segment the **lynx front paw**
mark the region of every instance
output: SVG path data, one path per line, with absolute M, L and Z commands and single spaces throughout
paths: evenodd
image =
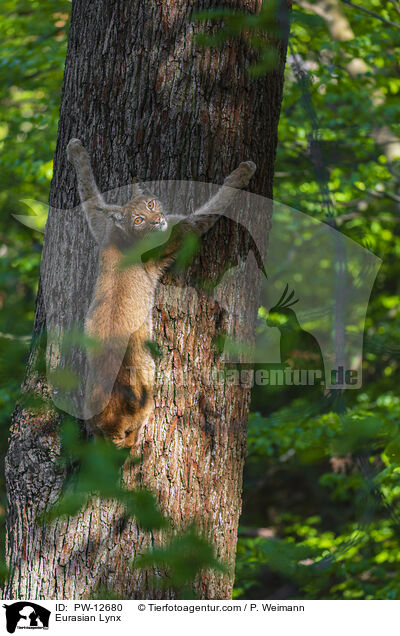
M 241 188 L 246 187 L 254 174 L 256 170 L 256 164 L 251 161 L 247 161 L 241 163 L 236 170 L 235 170 L 229 175 L 225 181 L 225 184 L 232 187 Z
M 72 163 L 83 154 L 87 153 L 86 152 L 80 140 L 76 138 L 72 138 L 69 142 L 67 146 L 67 154 L 68 160 Z

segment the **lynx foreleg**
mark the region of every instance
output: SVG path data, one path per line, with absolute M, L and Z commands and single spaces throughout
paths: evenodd
M 67 156 L 69 161 L 75 168 L 77 176 L 78 186 L 78 190 L 82 204 L 90 199 L 98 199 L 99 203 L 104 204 L 103 198 L 98 190 L 94 177 L 88 152 L 84 147 L 79 139 L 74 138 L 69 141 L 67 148 Z
M 252 161 L 243 162 L 225 179 L 224 184 L 212 198 L 206 203 L 195 211 L 192 215 L 188 216 L 168 215 L 168 224 L 172 226 L 172 231 L 170 239 L 161 251 L 161 255 L 158 256 L 158 261 L 166 267 L 173 261 L 176 254 L 182 244 L 185 235 L 192 233 L 199 235 L 206 233 L 215 223 L 224 212 L 229 205 L 233 202 L 238 193 L 238 189 L 246 187 L 254 174 L 257 167 Z
M 84 208 L 91 232 L 96 241 L 100 244 L 104 237 L 107 220 L 104 214 L 108 207 L 105 202 L 98 189 L 91 166 L 89 155 L 79 139 L 72 138 L 68 144 L 67 149 L 67 155 L 69 160 L 75 168 L 77 177 L 79 195 Z
M 256 170 L 256 165 L 250 161 L 243 162 L 229 175 L 225 178 L 223 186 L 218 191 L 210 200 L 194 212 L 194 215 L 217 214 L 223 214 L 224 210 L 230 205 L 237 195 L 237 190 L 245 188 L 250 181 Z
M 254 174 L 257 167 L 252 161 L 247 161 L 240 164 L 231 174 L 226 177 L 223 185 L 211 199 L 195 211 L 194 214 L 184 219 L 183 223 L 185 231 L 191 231 L 200 234 L 207 232 L 232 203 L 238 194 L 238 190 L 246 187 Z

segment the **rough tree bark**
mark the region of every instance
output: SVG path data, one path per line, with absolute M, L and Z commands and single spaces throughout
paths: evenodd
M 281 65 L 267 76 L 252 81 L 246 71 L 256 57 L 243 38 L 218 49 L 203 50 L 193 41 L 197 28 L 191 21 L 192 11 L 223 5 L 252 12 L 258 11 L 262 0 L 238 0 L 230 2 L 159 0 L 74 0 L 62 95 L 59 130 L 50 198 L 51 207 L 66 209 L 78 205 L 74 173 L 66 158 L 65 147 L 71 137 L 79 137 L 90 152 L 101 191 L 130 183 L 134 174 L 143 179 L 187 179 L 219 183 L 243 160 L 252 159 L 258 166 L 252 190 L 270 198 L 282 91 L 285 44 L 278 44 Z M 144 460 L 140 470 L 125 474 L 128 486 L 139 479 L 157 494 L 161 507 L 179 531 L 195 520 L 204 529 L 218 556 L 231 566 L 228 574 L 203 573 L 196 586 L 199 597 L 213 599 L 231 597 L 246 443 L 246 427 L 250 391 L 248 387 L 219 385 L 210 390 L 194 372 L 220 363 L 211 344 L 222 319 L 215 302 L 202 292 L 195 316 L 184 308 L 191 303 L 189 290 L 178 313 L 166 308 L 160 291 L 154 306 L 154 332 L 164 354 L 158 365 L 154 418 L 145 429 L 141 443 Z M 124 526 L 118 525 L 119 509 L 115 503 L 94 498 L 77 516 L 43 527 L 35 519 L 48 503 L 57 500 L 63 479 L 55 463 L 58 451 L 57 419 L 51 411 L 39 418 L 20 406 L 14 414 L 6 467 L 8 492 L 7 551 L 11 572 L 3 597 L 25 599 L 90 598 L 104 585 L 122 598 L 170 597 L 174 591 L 155 591 L 143 573 L 128 568 L 130 559 L 161 538 L 142 531 L 132 519 Z M 77 295 L 90 299 L 95 276 L 97 251 L 84 221 L 68 212 L 62 217 L 51 214 L 46 229 L 41 273 L 67 323 L 82 319 L 88 305 L 79 307 L 82 315 L 76 317 Z M 188 275 L 214 276 L 227 256 L 240 247 L 231 227 L 221 219 L 210 233 L 210 239 Z M 235 283 L 227 290 L 235 307 L 234 333 L 252 333 L 255 323 L 257 307 L 255 286 Z M 43 296 L 39 290 L 34 335 L 41 334 L 47 325 Z M 46 379 L 33 376 L 28 367 L 27 384 L 46 391 Z M 258 235 L 267 240 L 270 219 L 258 219 Z

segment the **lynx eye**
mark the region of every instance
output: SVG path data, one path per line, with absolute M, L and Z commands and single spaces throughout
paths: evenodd
M 151 201 L 150 201 L 146 203 L 146 207 L 150 210 L 153 210 L 155 206 L 155 201 L 153 200 Z
M 134 224 L 137 225 L 141 224 L 143 222 L 144 218 L 139 216 L 134 219 Z

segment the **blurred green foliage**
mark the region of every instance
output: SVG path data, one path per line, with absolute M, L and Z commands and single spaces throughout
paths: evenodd
M 300 4 L 293 7 L 290 46 L 300 55 L 311 77 L 311 98 L 318 117 L 319 139 L 340 230 L 384 259 L 367 311 L 363 389 L 348 391 L 339 410 L 329 401 L 288 389 L 255 388 L 249 428 L 249 452 L 245 475 L 244 506 L 238 548 L 235 596 L 239 598 L 366 598 L 400 599 L 399 560 L 400 437 L 398 383 L 400 321 L 399 316 L 400 245 L 399 224 L 399 163 L 391 152 L 400 133 L 400 76 L 397 55 L 400 30 L 345 4 L 338 4 L 351 29 L 344 38 L 333 37 L 328 20 Z M 2 3 L 0 71 L 0 309 L 0 387 L 1 448 L 5 448 L 10 418 L 23 377 L 32 327 L 43 235 L 17 222 L 12 215 L 36 213 L 31 201 L 47 201 L 52 169 L 52 158 L 56 140 L 59 98 L 66 48 L 69 1 L 6 0 Z M 275 199 L 324 221 L 325 217 L 309 146 L 311 124 L 304 110 L 300 88 L 288 62 L 280 126 L 275 181 Z M 71 514 L 93 488 L 94 461 L 106 466 L 103 480 L 94 484 L 103 496 L 120 496 L 127 515 L 135 515 L 144 527 L 160 528 L 164 523 L 150 493 L 139 491 L 126 498 L 118 483 L 121 456 L 107 446 L 82 446 L 72 428 L 65 427 L 64 448 L 78 464 L 56 514 Z M 169 583 L 188 595 L 189 584 L 203 567 L 218 567 L 205 541 L 191 529 L 184 537 L 176 537 L 166 548 L 145 556 L 135 566 L 165 568 L 169 573 Z M 213 45 L 248 32 L 262 55 L 252 74 L 266 73 L 275 63 L 262 32 L 272 27 L 271 3 L 265 3 L 260 17 L 221 12 L 203 43 Z M 367 0 L 362 4 L 385 19 L 400 23 L 397 2 Z M 181 254 L 182 265 L 190 261 L 198 246 L 189 244 Z M 386 145 L 382 135 L 385 125 L 392 136 Z
M 294 400 L 289 406 L 264 418 L 259 414 L 251 415 L 249 429 L 249 457 L 247 465 L 247 494 L 244 513 L 244 535 L 252 528 L 261 535 L 253 538 L 240 537 L 237 564 L 237 598 L 272 596 L 282 598 L 277 590 L 283 590 L 282 594 L 296 598 L 397 598 L 400 582 L 398 573 L 400 521 L 397 504 L 400 491 L 399 439 L 400 429 L 400 400 L 391 393 L 381 395 L 373 404 L 363 392 L 352 407 L 339 414 L 333 412 L 313 416 L 301 415 L 301 411 L 307 412 L 307 405 L 303 399 Z M 261 529 L 267 521 L 269 533 Z
M 0 414 L 3 436 L 7 435 L 9 420 L 23 375 L 34 315 L 34 306 L 38 283 L 42 241 L 41 234 L 19 223 L 12 215 L 28 215 L 31 201 L 47 201 L 52 170 L 52 160 L 55 147 L 60 94 L 67 39 L 66 25 L 71 6 L 69 0 L 49 0 L 45 3 L 26 0 L 5 0 L 2 4 L 0 27 L 0 173 L 0 343 L 1 350 L 0 367 Z
M 295 4 L 291 28 L 291 53 L 299 54 L 311 80 L 309 93 L 305 97 L 288 60 L 280 125 L 275 177 L 275 199 L 325 221 L 321 186 L 316 177 L 309 141 L 314 130 L 303 101 L 310 98 L 317 115 L 318 137 L 338 226 L 341 231 L 383 259 L 368 308 L 364 345 L 363 388 L 344 393 L 339 410 L 329 401 L 288 388 L 280 390 L 257 386 L 253 392 L 253 408 L 258 410 L 250 418 L 242 529 L 239 538 L 235 594 L 236 598 L 399 599 L 400 521 L 399 509 L 400 459 L 398 376 L 400 319 L 399 258 L 400 249 L 398 188 L 400 180 L 400 166 L 394 151 L 400 137 L 399 69 L 398 62 L 399 30 L 344 4 L 336 3 L 350 30 L 336 31 L 335 38 L 317 0 L 315 13 Z M 400 24 L 400 16 L 396 3 L 367 0 L 362 4 L 383 18 Z M 312 24 L 299 17 L 299 11 L 313 19 Z

